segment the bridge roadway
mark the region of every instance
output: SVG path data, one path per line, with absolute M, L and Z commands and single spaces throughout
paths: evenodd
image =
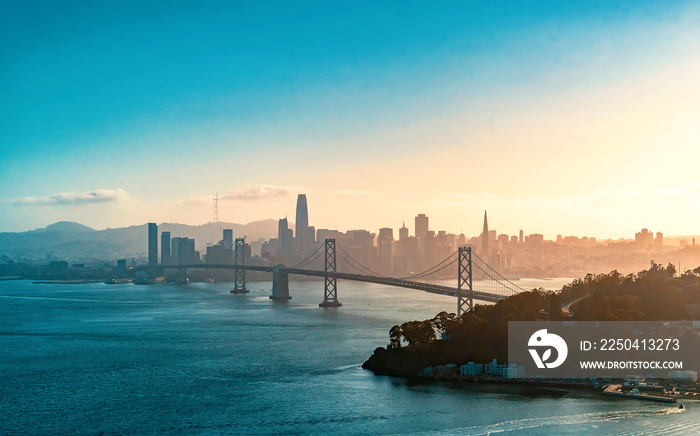
M 448 295 L 456 297 L 459 291 L 458 288 L 393 278 L 337 272 L 328 272 L 327 276 L 339 279 L 366 282 L 419 290 L 436 294 Z M 246 265 L 212 264 L 190 264 L 186 265 L 158 265 L 158 270 L 173 269 L 242 269 L 250 271 L 273 272 L 273 267 Z M 290 268 L 280 268 L 280 273 L 318 277 L 326 277 L 326 271 L 309 270 Z M 472 291 L 471 295 L 473 299 L 490 302 L 497 302 L 506 298 L 505 296 L 479 291 Z M 147 270 L 149 266 L 144 266 L 138 269 Z

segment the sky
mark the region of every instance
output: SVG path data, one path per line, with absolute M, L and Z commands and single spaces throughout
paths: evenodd
M 490 227 L 501 233 L 541 233 L 552 239 L 556 234 L 630 239 L 642 227 L 669 235 L 700 234 L 700 1 L 523 1 L 368 2 L 356 1 L 247 2 L 70 2 L 0 1 L 0 231 L 25 231 L 63 220 L 74 221 L 99 229 L 155 222 L 202 224 L 213 220 L 215 193 L 219 195 L 219 221 L 243 223 L 270 218 L 294 217 L 297 193 L 307 193 L 310 226 L 343 230 L 409 226 L 419 212 L 429 215 L 431 229 L 478 235 L 487 209 Z

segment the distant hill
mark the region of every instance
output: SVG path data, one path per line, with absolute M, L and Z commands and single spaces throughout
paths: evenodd
M 50 225 L 43 229 L 37 229 L 36 232 L 48 232 L 52 231 L 70 233 L 82 233 L 95 232 L 95 230 L 87 226 L 78 223 L 65 221 L 61 221 Z
M 95 259 L 112 260 L 118 258 L 138 258 L 147 254 L 147 224 L 114 229 L 96 230 L 78 223 L 61 221 L 40 229 L 25 232 L 11 233 L 0 233 L 0 256 L 6 255 L 18 259 L 46 259 L 47 256 L 72 261 Z M 222 239 L 223 229 L 231 228 L 235 237 L 246 237 L 247 242 L 253 242 L 260 239 L 268 239 L 277 236 L 278 220 L 269 219 L 243 224 L 218 222 L 195 226 L 171 223 L 159 224 L 159 234 L 164 231 L 171 231 L 171 237 L 187 237 L 195 239 L 197 249 L 204 255 L 207 244 L 215 244 Z

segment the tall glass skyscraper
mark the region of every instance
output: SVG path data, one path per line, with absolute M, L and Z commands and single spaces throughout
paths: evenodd
M 307 199 L 305 194 L 299 194 L 297 199 L 296 212 L 296 237 L 298 238 L 302 236 L 304 231 L 308 226 L 308 214 Z
M 307 199 L 305 194 L 299 194 L 297 199 L 296 214 L 296 236 L 295 234 L 296 250 L 297 254 L 302 255 L 306 254 L 308 234 L 309 232 Z

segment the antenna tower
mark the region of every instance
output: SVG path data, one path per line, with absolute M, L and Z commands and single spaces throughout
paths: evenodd
M 214 212 L 213 219 L 215 223 L 218 223 L 218 193 L 217 191 L 214 200 Z

